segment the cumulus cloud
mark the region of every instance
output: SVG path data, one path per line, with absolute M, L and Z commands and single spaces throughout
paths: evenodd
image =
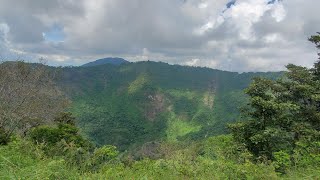
M 49 64 L 58 65 L 78 65 L 99 58 L 107 56 L 117 56 L 126 58 L 132 61 L 147 60 L 164 61 L 170 63 L 197 66 L 204 66 L 226 70 L 237 71 L 268 71 L 283 70 L 286 64 L 293 63 L 310 67 L 316 59 L 316 49 L 306 40 L 309 36 L 320 30 L 320 23 L 318 9 L 320 2 L 309 0 L 217 0 L 129 0 L 54 0 L 50 1 L 34 0 L 0 0 L 0 49 L 2 54 L 10 52 L 20 52 L 31 58 L 44 57 L 49 60 Z
M 0 26 L 0 47 L 2 51 L 3 49 L 3 51 L 8 49 L 8 46 L 7 35 L 9 31 L 9 28 L 7 24 L 1 23 Z

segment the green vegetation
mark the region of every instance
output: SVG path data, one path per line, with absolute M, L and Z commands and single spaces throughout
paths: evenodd
M 283 78 L 276 81 L 260 78 L 256 78 L 245 92 L 250 96 L 250 109 L 245 110 L 245 116 L 246 120 L 231 126 L 233 134 L 237 141 L 243 144 L 254 156 L 257 160 L 261 159 L 274 160 L 277 164 L 277 170 L 284 173 L 291 164 L 299 165 L 301 160 L 305 158 L 308 163 L 313 162 L 316 166 L 320 165 L 320 104 L 320 77 L 317 71 L 320 64 L 316 63 L 313 69 L 308 69 L 304 67 L 297 66 L 290 64 L 287 67 L 288 70 Z M 320 41 L 313 36 L 310 40 L 318 45 Z
M 234 142 L 232 136 L 223 136 L 212 137 L 200 142 L 189 144 L 171 144 L 163 143 L 159 148 L 162 158 L 154 160 L 147 158 L 137 161 L 130 159 L 130 156 L 121 155 L 114 158 L 118 153 L 113 148 L 105 147 L 95 151 L 92 155 L 79 163 L 72 163 L 72 158 L 79 154 L 77 149 L 70 150 L 68 155 L 53 157 L 45 154 L 40 145 L 36 145 L 27 140 L 19 139 L 15 139 L 5 146 L 0 146 L 0 178 L 3 179 L 103 179 L 267 179 L 316 179 L 320 177 L 320 166 L 309 162 L 302 167 L 290 165 L 287 169 L 287 173 L 282 175 L 274 170 L 280 165 L 286 164 L 287 160 L 282 154 L 279 154 L 281 160 L 274 162 L 252 162 L 252 154 Z M 84 164 L 88 164 L 85 168 L 81 167 Z M 83 153 L 82 157 L 89 156 Z M 301 163 L 306 160 L 301 159 Z
M 136 63 L 130 63 L 114 66 L 109 64 L 91 67 L 69 67 L 61 69 L 62 76 L 59 82 L 60 86 L 73 102 L 69 110 L 78 118 L 77 123 L 81 129 L 81 133 L 97 145 L 111 144 L 117 146 L 121 151 L 136 147 L 150 141 L 175 140 L 199 140 L 209 136 L 223 134 L 227 132 L 226 124 L 236 121 L 240 114 L 238 108 L 247 103 L 247 98 L 243 91 L 255 76 L 260 76 L 275 79 L 282 73 L 234 73 L 210 69 L 173 65 L 157 62 L 140 62 Z
M 73 112 L 57 112 L 48 116 L 41 116 L 44 109 L 34 109 L 35 113 L 25 114 L 26 121 L 21 121 L 13 129 L 5 123 L 7 116 L 0 114 L 0 179 L 268 179 L 320 179 L 320 62 L 315 63 L 314 68 L 310 69 L 289 64 L 283 77 L 274 79 L 275 74 L 257 74 L 265 77 L 256 77 L 245 91 L 246 96 L 240 91 L 253 74 L 237 74 L 204 69 L 165 65 L 160 63 L 151 64 L 147 63 L 129 64 L 117 66 L 106 66 L 74 69 L 75 68 L 63 69 L 65 73 L 59 84 L 64 86 L 64 92 L 74 93 L 71 97 L 74 101 L 68 110 Z M 229 82 L 212 83 L 211 73 L 223 73 L 218 79 L 225 80 L 229 78 Z M 72 76 L 68 73 L 79 75 L 84 81 L 80 83 L 75 80 L 74 84 L 66 85 Z M 169 81 L 165 84 L 166 73 L 173 73 L 176 83 Z M 239 116 L 236 106 L 248 103 L 243 107 L 240 121 L 234 122 Z M 309 39 L 320 48 L 320 36 L 313 36 Z M 33 115 L 40 115 L 34 120 L 41 123 L 29 125 Z M 43 101 L 52 96 L 42 96 L 39 102 L 47 104 Z M 107 74 L 117 76 L 114 80 L 105 78 Z M 17 101 L 29 96 L 21 93 Z M 7 110 L 11 116 L 15 117 L 15 111 Z M 226 123 L 228 123 L 231 133 L 227 134 Z M 60 101 L 65 102 L 64 96 L 59 94 Z M 159 66 L 161 70 L 156 68 L 150 71 L 153 65 Z M 185 78 L 191 78 L 191 83 L 187 84 Z M 44 92 L 35 90 L 35 96 Z M 204 79 L 192 82 L 195 77 Z M 158 73 L 165 73 L 163 77 L 159 77 Z M 0 104 L 0 108 L 6 107 L 4 103 Z M 5 75 L 10 71 L 1 71 Z M 8 129 L 12 130 L 8 137 Z M 19 77 L 20 73 L 13 74 Z M 106 67 L 111 71 L 105 71 Z M 92 72 L 87 69 L 96 70 Z
M 172 112 L 171 117 L 168 121 L 166 133 L 167 140 L 170 141 L 177 141 L 178 139 L 178 137 L 182 137 L 190 133 L 194 132 L 198 132 L 201 128 L 201 126 L 197 126 L 196 124 L 192 124 L 192 122 L 189 122 L 183 119 L 178 118 L 175 114 L 174 115 Z

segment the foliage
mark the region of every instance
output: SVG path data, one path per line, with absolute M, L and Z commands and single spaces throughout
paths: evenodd
M 205 68 L 195 68 L 167 65 L 162 63 L 146 62 L 112 66 L 108 65 L 84 68 L 68 68 L 63 71 L 67 73 L 61 82 L 67 90 L 68 75 L 79 74 L 80 79 L 85 82 L 78 82 L 68 87 L 77 94 L 71 96 L 75 101 L 70 111 L 75 113 L 79 120 L 71 113 L 62 113 L 45 125 L 38 124 L 27 134 L 18 133 L 25 126 L 17 126 L 17 131 L 8 140 L 5 127 L 0 127 L 0 144 L 0 179 L 269 179 L 318 179 L 320 175 L 320 95 L 320 78 L 317 72 L 317 62 L 313 70 L 293 65 L 287 65 L 288 71 L 282 79 L 274 80 L 278 74 L 263 74 L 266 78 L 256 77 L 246 91 L 247 97 L 241 91 L 254 74 L 241 74 L 216 71 Z M 243 109 L 244 121 L 230 125 L 232 135 L 215 135 L 226 132 L 224 125 L 228 122 L 233 122 L 238 114 L 236 107 L 248 101 L 248 106 Z M 94 147 L 80 132 L 77 123 L 82 127 L 82 131 L 95 140 L 101 147 Z M 27 120 L 34 123 L 47 120 L 30 116 Z M 318 46 L 319 40 L 317 35 L 309 39 Z M 115 145 L 120 145 L 119 150 Z M 105 71 L 106 66 L 109 71 Z
M 0 145 L 3 145 L 8 143 L 9 139 L 7 137 L 5 130 L 2 129 L 4 128 L 0 128 Z
M 291 163 L 300 164 L 319 164 L 319 155 L 320 155 L 318 143 L 320 139 L 320 85 L 319 76 L 315 70 L 289 64 L 287 67 L 288 71 L 283 78 L 276 81 L 262 78 L 255 78 L 251 85 L 247 88 L 246 92 L 250 97 L 249 108 L 245 111 L 244 116 L 246 120 L 230 126 L 234 137 L 237 141 L 241 143 L 255 156 L 257 160 L 274 160 L 278 171 L 284 173 Z M 313 36 L 310 40 L 314 42 L 318 45 L 317 36 Z M 317 64 L 315 64 L 315 69 L 317 68 Z
M 81 147 L 87 149 L 91 149 L 92 145 L 89 141 L 85 139 L 79 134 L 79 130 L 74 124 L 75 119 L 72 115 L 71 113 L 61 113 L 60 116 L 56 117 L 54 121 L 58 124 L 55 126 L 39 126 L 33 129 L 32 130 L 29 135 L 34 142 L 37 143 L 46 143 L 49 150 L 51 148 L 63 140 L 64 142 L 68 144 L 72 143 L 77 147 Z
M 282 73 L 234 73 L 204 68 L 181 66 L 149 61 L 123 64 L 115 66 L 109 64 L 91 67 L 74 67 L 62 68 L 62 78 L 57 82 L 73 101 L 70 111 L 78 118 L 77 124 L 81 129 L 82 133 L 99 146 L 107 144 L 115 145 L 122 151 L 138 146 L 151 141 L 160 141 L 168 138 L 180 141 L 188 139 L 197 140 L 214 135 L 222 134 L 227 132 L 226 124 L 235 121 L 239 115 L 238 107 L 247 103 L 247 98 L 242 91 L 249 83 L 254 76 L 261 76 L 271 78 L 278 77 Z M 177 127 L 183 127 L 184 130 L 176 131 Z
M 46 157 L 41 149 L 30 141 L 23 140 L 18 138 L 14 140 L 5 146 L 0 146 L 0 179 L 76 179 L 80 178 L 80 176 L 76 169 L 68 168 L 64 160 L 60 158 L 56 159 Z
M 68 162 L 67 155 L 52 157 L 43 152 L 41 145 L 37 145 L 28 140 L 19 138 L 15 139 L 5 146 L 0 146 L 0 178 L 3 179 L 269 179 L 304 179 L 308 178 L 315 179 L 319 177 L 319 166 L 308 166 L 300 167 L 289 164 L 286 175 L 280 175 L 275 172 L 275 168 L 279 165 L 287 165 L 287 157 L 286 153 L 281 152 L 276 155 L 278 157 L 277 165 L 264 163 L 252 163 L 250 160 L 250 153 L 244 149 L 239 147 L 230 135 L 223 135 L 209 138 L 199 142 L 183 145 L 172 144 L 167 146 L 174 146 L 166 156 L 160 159 L 143 159 L 138 161 L 134 161 L 129 164 L 114 159 L 118 154 L 116 149 L 112 146 L 106 146 L 102 149 L 96 150 L 93 156 L 88 157 L 84 154 L 80 155 L 83 159 L 80 163 L 87 164 L 85 168 L 79 169 L 80 164 L 75 163 L 71 164 Z M 97 166 L 90 166 L 93 162 L 97 162 L 97 160 L 102 162 Z M 112 159 L 116 161 L 109 161 Z
M 94 168 L 96 169 L 100 169 L 98 168 L 106 164 L 111 160 L 115 159 L 118 156 L 119 152 L 115 146 L 107 145 L 106 145 L 96 149 L 95 150 L 92 157 L 92 166 L 96 167 Z
M 291 163 L 291 158 L 289 154 L 283 151 L 278 151 L 280 152 L 275 152 L 274 155 L 274 159 L 275 159 L 274 163 L 275 167 L 276 168 L 278 172 L 285 173 L 286 169 L 288 169 L 290 167 Z
M 1 143 L 6 144 L 10 138 L 11 135 L 15 133 L 25 134 L 31 128 L 43 124 L 47 124 L 53 121 L 53 117 L 64 109 L 68 103 L 67 99 L 54 82 L 55 81 L 56 71 L 52 71 L 47 67 L 42 64 L 29 64 L 21 61 L 9 62 L 0 63 L 0 126 L 2 139 Z
M 72 114 L 71 112 L 63 112 L 59 114 L 54 120 L 54 122 L 60 124 L 64 124 L 75 125 L 76 119 Z

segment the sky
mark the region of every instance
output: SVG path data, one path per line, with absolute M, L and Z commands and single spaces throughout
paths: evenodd
M 106 57 L 121 57 L 133 62 L 149 60 L 166 62 L 170 64 L 176 64 L 207 67 L 224 70 L 241 72 L 256 71 L 282 71 L 288 63 L 311 67 L 317 59 L 317 49 L 306 39 L 320 30 L 320 14 L 318 9 L 320 5 L 320 0 L 52 0 L 48 1 L 40 0 L 0 0 L 0 59 L 5 60 L 21 59 L 33 62 L 43 57 L 49 65 L 76 66 L 87 62 Z

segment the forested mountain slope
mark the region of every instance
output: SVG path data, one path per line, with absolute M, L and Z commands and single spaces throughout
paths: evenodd
M 193 140 L 227 132 L 225 124 L 235 121 L 239 115 L 239 106 L 245 105 L 247 101 L 243 91 L 249 84 L 253 77 L 258 76 L 273 78 L 279 77 L 282 73 L 241 73 L 229 72 L 205 68 L 174 65 L 158 62 L 147 61 L 143 62 L 122 64 L 118 66 L 108 64 L 90 67 L 72 67 L 62 68 L 62 77 L 58 83 L 71 98 L 73 102 L 70 110 L 77 116 L 79 125 L 86 136 L 99 145 L 110 144 L 115 145 L 121 150 L 150 141 L 160 140 L 177 141 L 185 139 Z
M 320 64 L 318 59 L 312 69 L 291 64 L 286 66 L 287 71 L 283 73 L 247 73 L 241 74 L 221 71 L 205 68 L 186 67 L 153 62 L 143 62 L 118 65 L 105 65 L 90 67 L 66 67 L 62 68 L 50 67 L 40 64 L 31 64 L 21 61 L 0 63 L 0 111 L 0 179 L 150 179 L 319 179 L 320 175 Z M 316 35 L 308 39 L 320 49 L 320 36 Z M 232 123 L 228 126 L 229 134 L 217 135 L 226 132 L 226 123 Z M 240 114 L 236 108 L 246 104 Z M 94 143 L 82 136 L 88 136 Z
M 125 63 L 129 63 L 129 62 L 122 58 L 118 58 L 108 57 L 109 58 L 104 58 L 96 60 L 92 62 L 87 63 L 82 65 L 84 67 L 96 66 L 101 65 L 108 64 L 119 65 Z

